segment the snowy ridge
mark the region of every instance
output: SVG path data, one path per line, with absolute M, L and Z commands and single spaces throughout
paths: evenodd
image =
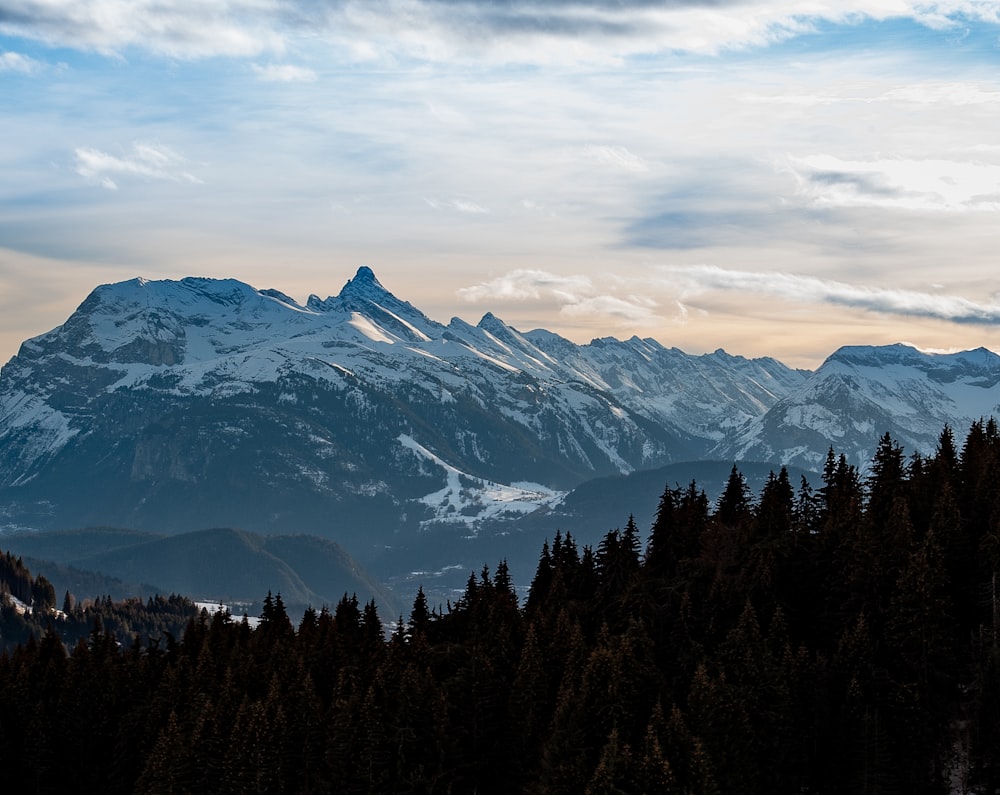
M 655 422 L 677 424 L 685 433 L 718 435 L 718 428 L 754 417 L 803 376 L 771 361 L 752 362 L 720 353 L 694 358 L 650 340 L 596 340 L 588 346 L 577 346 L 548 332 L 519 333 L 488 312 L 476 327 L 454 318 L 446 328 L 388 293 L 366 267 L 335 297 L 321 301 L 313 295 L 305 308 L 274 290 L 259 291 L 232 280 L 184 279 L 178 282 L 136 280 L 98 288 L 63 327 L 24 344 L 19 358 L 34 359 L 57 350 L 69 352 L 81 366 L 104 366 L 116 374 L 108 389 L 147 388 L 162 380 L 164 366 L 170 367 L 174 393 L 209 395 L 220 389 L 229 394 L 263 381 L 276 381 L 289 369 L 301 368 L 303 359 L 325 364 L 341 372 L 363 372 L 388 381 L 410 380 L 415 370 L 427 380 L 459 381 L 471 370 L 483 370 L 484 363 L 509 374 L 524 374 L 552 385 L 575 383 L 610 394 L 624 407 Z M 434 360 L 445 373 L 430 372 L 420 358 Z
M 300 304 L 277 290 L 259 290 L 237 281 L 195 278 L 161 281 L 134 280 L 97 287 L 62 326 L 25 343 L 0 374 L 0 490 L 37 482 L 38 500 L 46 489 L 60 491 L 59 467 L 94 473 L 92 486 L 131 522 L 129 510 L 153 512 L 154 492 L 165 501 L 173 483 L 194 489 L 218 476 L 250 484 L 263 477 L 303 501 L 377 499 L 391 502 L 395 493 L 432 495 L 399 510 L 418 522 L 470 523 L 547 504 L 553 496 L 593 476 L 627 472 L 700 456 L 725 428 L 757 416 L 805 376 L 770 360 L 750 361 L 720 353 L 695 358 L 650 340 L 596 340 L 582 347 L 544 330 L 520 333 L 489 312 L 475 326 L 455 317 L 445 326 L 389 292 L 365 266 L 334 296 Z M 400 455 L 399 437 L 410 438 L 427 456 Z M 132 510 L 115 493 L 123 478 L 135 492 Z M 267 509 L 277 523 L 302 509 Z M 202 495 L 226 522 L 220 495 Z M 540 482 L 541 488 L 509 486 L 522 481 Z M 309 521 L 316 523 L 323 510 L 316 505 Z M 16 507 L 24 497 L 19 493 L 8 498 Z
M 716 449 L 716 454 L 737 459 L 766 460 L 820 469 L 829 446 L 846 453 L 854 464 L 864 469 L 873 454 L 878 438 L 887 431 L 910 452 L 931 453 L 945 424 L 962 434 L 975 421 L 1000 414 L 1000 357 L 985 349 L 949 354 L 923 353 L 909 346 L 899 344 L 881 347 L 861 346 L 844 347 L 833 353 L 814 374 Z
M 814 373 L 792 369 L 770 358 L 748 359 L 721 351 L 695 356 L 647 338 L 600 338 L 581 346 L 544 329 L 520 332 L 488 311 L 475 326 L 456 317 L 443 326 L 389 292 L 365 266 L 335 296 L 298 303 L 282 293 L 228 280 L 129 281 L 97 287 L 61 327 L 28 341 L 0 373 L 0 507 L 15 523 L 28 523 L 23 506 L 30 503 L 50 522 L 86 509 L 95 521 L 195 521 L 171 500 L 177 487 L 187 490 L 192 517 L 216 516 L 228 526 L 235 492 L 243 495 L 248 523 L 270 516 L 262 530 L 323 526 L 329 515 L 363 517 L 369 500 L 379 501 L 388 524 L 476 526 L 489 519 L 535 510 L 589 478 L 711 457 L 764 460 L 817 467 L 832 444 L 862 463 L 886 430 L 914 449 L 929 449 L 946 421 L 956 427 L 998 410 L 999 357 L 985 350 L 935 357 L 904 346 L 843 348 Z M 58 497 L 81 472 L 89 479 L 61 501 Z

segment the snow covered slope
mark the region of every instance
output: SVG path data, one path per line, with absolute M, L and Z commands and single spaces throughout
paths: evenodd
M 130 281 L 97 287 L 63 326 L 26 342 L 0 375 L 0 522 L 34 525 L 105 523 L 170 530 L 238 524 L 249 529 L 324 532 L 334 523 L 362 522 L 391 536 L 399 527 L 457 522 L 473 530 L 480 518 L 521 514 L 587 479 L 698 458 L 730 428 L 757 417 L 807 376 L 770 359 L 748 360 L 723 353 L 694 357 L 649 340 L 600 339 L 582 347 L 544 330 L 521 333 L 489 313 L 475 326 L 456 318 L 442 325 L 385 289 L 369 268 L 363 266 L 335 298 L 310 297 L 304 306 L 275 290 L 259 290 L 233 280 Z
M 951 426 L 960 440 L 974 420 L 1000 415 L 1000 356 L 983 348 L 954 354 L 924 353 L 903 344 L 879 347 L 859 346 L 843 347 L 830 356 L 818 370 L 759 417 L 718 445 L 714 454 L 721 458 L 772 461 L 819 470 L 830 447 L 849 456 L 850 462 L 863 469 L 871 459 L 879 437 L 887 432 L 909 452 L 932 453 L 945 423 Z
M 489 312 L 475 326 L 460 319 L 441 324 L 391 293 L 363 266 L 336 296 L 299 303 L 275 290 L 259 290 L 234 280 L 130 281 L 98 287 L 62 326 L 26 342 L 0 373 L 0 526 L 67 527 L 114 525 L 170 532 L 229 525 L 260 532 L 309 532 L 339 540 L 356 555 L 438 528 L 473 536 L 479 527 L 555 504 L 565 492 L 590 479 L 709 458 L 773 461 L 817 468 L 831 445 L 863 466 L 880 435 L 888 430 L 910 449 L 930 450 L 945 422 L 961 433 L 972 419 L 999 411 L 1000 360 L 986 350 L 937 357 L 902 346 L 841 349 L 815 373 L 791 369 L 770 358 L 746 360 L 721 351 L 696 357 L 647 339 L 598 339 L 581 346 L 545 330 L 517 331 Z

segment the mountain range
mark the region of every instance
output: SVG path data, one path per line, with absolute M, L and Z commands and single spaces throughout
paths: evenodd
M 945 423 L 962 433 L 973 420 L 1000 413 L 1000 357 L 986 349 L 934 355 L 904 345 L 840 348 L 814 372 L 790 368 L 771 358 L 748 359 L 721 351 L 695 356 L 648 339 L 600 338 L 582 346 L 546 330 L 519 331 L 488 312 L 475 326 L 455 317 L 445 326 L 389 292 L 365 266 L 333 297 L 298 302 L 276 290 L 260 290 L 235 280 L 129 281 L 97 287 L 61 327 L 27 341 L 0 372 L 0 526 L 43 530 L 110 524 L 168 535 L 221 526 L 268 534 L 312 534 L 336 541 L 382 576 L 404 577 L 418 557 L 437 567 L 450 564 L 445 549 L 488 532 L 499 537 L 526 517 L 550 534 L 568 494 L 594 479 L 623 476 L 694 461 L 759 462 L 817 472 L 831 447 L 864 468 L 884 431 L 910 451 L 930 452 Z

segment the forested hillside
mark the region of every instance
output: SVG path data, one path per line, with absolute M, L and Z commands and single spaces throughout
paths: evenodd
M 1000 555 L 1000 434 L 993 420 L 974 424 L 961 446 L 945 428 L 933 457 L 907 459 L 892 438 L 883 436 L 866 477 L 831 451 L 820 484 L 792 484 L 783 470 L 753 496 L 736 468 L 714 508 L 696 485 L 666 488 L 646 543 L 631 518 L 594 548 L 577 546 L 568 527 L 543 548 L 526 603 L 519 606 L 504 563 L 472 575 L 459 601 L 432 609 L 420 592 L 406 621 L 386 637 L 376 606 L 345 597 L 333 610 L 309 611 L 295 629 L 280 598 L 268 597 L 258 629 L 221 614 L 191 619 L 180 642 L 123 649 L 99 630 L 68 653 L 52 632 L 0 658 L 0 770 L 40 791 L 209 792 L 748 793 L 994 793 L 1000 781 L 1000 648 L 996 578 Z
M 89 637 L 92 642 L 103 633 L 109 642 L 126 648 L 133 645 L 143 648 L 154 642 L 163 642 L 169 637 L 180 638 L 189 619 L 197 615 L 197 607 L 189 600 L 180 596 L 150 596 L 145 600 L 135 597 L 115 601 L 108 595 L 78 600 L 67 590 L 57 605 L 55 590 L 51 582 L 42 574 L 33 576 L 21 557 L 5 552 L 0 555 L 0 652 L 8 653 L 25 644 L 37 642 L 47 632 L 53 642 L 59 641 L 68 649 Z M 95 574 L 92 581 L 102 581 Z

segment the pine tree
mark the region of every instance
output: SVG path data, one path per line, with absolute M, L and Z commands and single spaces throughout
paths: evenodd
M 526 606 L 526 612 L 530 615 L 536 614 L 547 601 L 553 578 L 553 565 L 547 539 L 543 544 L 541 554 L 535 575 L 530 585 Z
M 422 585 L 418 587 L 418 591 L 414 601 L 410 616 L 408 633 L 410 637 L 420 634 L 426 635 L 430 624 L 430 614 L 427 601 Z
M 657 701 L 650 717 L 643 740 L 636 778 L 637 791 L 645 793 L 659 793 L 663 795 L 680 795 L 671 764 L 665 752 L 661 738 L 665 730 L 666 721 L 663 712 L 661 703 Z
M 752 501 L 748 485 L 744 477 L 734 464 L 731 471 L 725 487 L 719 498 L 715 513 L 716 520 L 725 527 L 741 528 L 750 521 Z
M 682 557 L 691 557 L 697 552 L 693 544 L 689 549 L 683 549 L 684 545 L 683 540 L 678 537 L 677 529 L 680 523 L 678 515 L 679 489 L 666 486 L 661 496 L 652 528 L 643 563 L 645 570 L 655 577 L 669 578 L 675 576 L 678 562 Z
M 906 496 L 905 486 L 906 472 L 902 449 L 887 432 L 880 439 L 871 463 L 869 476 L 867 482 L 868 497 L 867 504 L 867 514 L 869 522 L 876 527 L 882 527 L 888 524 L 890 515 L 899 499 Z
M 616 529 L 608 532 L 599 544 L 595 557 L 598 577 L 598 599 L 608 607 L 625 599 L 626 592 L 639 570 L 639 551 L 638 532 L 633 518 L 629 517 L 625 532 Z
M 637 773 L 631 751 L 628 745 L 621 742 L 617 728 L 613 728 L 603 746 L 597 766 L 585 790 L 586 795 L 628 795 L 636 790 Z
M 515 751 L 512 757 L 514 761 L 516 778 L 521 779 L 536 770 L 541 750 L 542 739 L 550 718 L 555 696 L 555 679 L 546 668 L 536 631 L 536 626 L 533 622 L 528 625 L 517 668 L 510 690 L 507 709 L 508 743 Z
M 136 792 L 151 795 L 179 795 L 194 791 L 197 783 L 197 771 L 192 768 L 188 742 L 192 739 L 184 734 L 176 711 L 172 711 L 148 759 L 136 786 Z
M 944 767 L 944 757 L 951 749 L 945 729 L 957 695 L 951 684 L 956 672 L 951 650 L 951 617 L 943 555 L 934 531 L 930 530 L 922 541 L 915 543 L 901 572 L 893 598 L 886 632 L 894 658 L 890 662 L 894 680 L 901 684 L 901 696 L 894 701 L 895 711 L 887 713 L 887 718 L 895 718 L 894 732 L 897 737 L 897 756 L 900 775 L 905 780 L 905 770 L 910 770 L 911 783 L 915 786 L 926 780 L 929 766 L 934 762 L 939 775 Z

